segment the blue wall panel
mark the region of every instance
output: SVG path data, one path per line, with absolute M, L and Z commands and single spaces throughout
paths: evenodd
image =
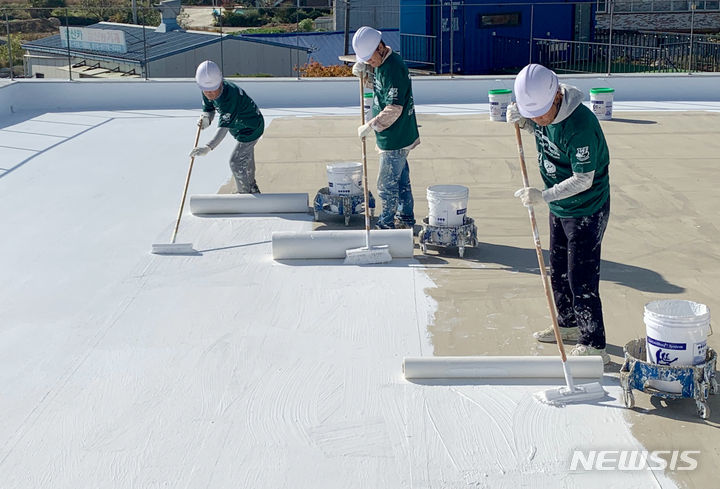
M 573 2 L 559 3 L 555 0 L 540 0 L 522 6 L 513 0 L 493 0 L 486 2 L 475 0 L 459 0 L 451 2 L 446 0 L 400 0 L 400 28 L 403 56 L 412 61 L 417 61 L 420 55 L 438 74 L 451 72 L 459 74 L 484 74 L 511 71 L 528 63 L 530 59 L 530 38 L 573 40 L 575 33 L 575 6 Z M 509 14 L 516 14 L 512 17 L 518 20 L 517 25 L 487 25 L 487 21 Z M 484 25 L 480 22 L 484 15 L 486 21 Z M 590 22 L 594 22 L 594 9 Z M 593 5 L 595 0 L 585 0 Z

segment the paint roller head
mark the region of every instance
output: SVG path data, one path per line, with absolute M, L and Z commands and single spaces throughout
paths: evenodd
M 165 243 L 161 244 L 153 244 L 152 247 L 151 253 L 155 254 L 166 255 L 195 255 L 199 254 L 193 247 L 192 243 Z
M 607 394 L 601 384 L 596 382 L 591 383 L 571 386 L 564 386 L 557 388 L 553 388 L 535 393 L 534 397 L 541 402 L 546 404 L 559 406 L 572 403 L 579 403 L 589 401 L 598 400 L 604 398 Z
M 365 247 L 346 250 L 346 257 L 344 261 L 345 264 L 352 265 L 379 264 L 389 262 L 393 259 L 386 244 L 382 246 Z

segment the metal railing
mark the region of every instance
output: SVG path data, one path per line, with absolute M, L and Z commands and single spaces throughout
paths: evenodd
M 626 45 L 613 45 L 597 43 L 584 43 L 567 41 L 540 39 L 534 39 L 535 53 L 534 61 L 544 65 L 559 73 L 585 73 L 604 72 L 609 64 L 611 73 L 630 73 L 673 72 L 684 71 L 678 55 L 667 48 Z
M 674 12 L 688 12 L 691 10 L 716 11 L 720 10 L 720 3 L 716 0 L 619 0 L 614 0 L 614 9 L 616 13 L 639 13 Z
M 600 72 L 619 73 L 657 73 L 682 72 L 718 71 L 720 64 L 720 44 L 703 42 L 683 43 L 668 43 L 654 47 L 650 46 L 592 43 L 544 39 L 533 39 L 533 61 L 544 65 L 559 73 L 596 73 Z
M 600 73 L 696 71 L 720 71 L 720 36 L 695 33 L 700 26 L 707 32 L 698 15 L 720 7 L 720 0 L 601 0 L 594 3 L 553 1 L 546 3 L 524 2 L 496 4 L 449 0 L 420 4 L 400 4 L 400 0 L 328 0 L 324 4 L 332 7 L 296 7 L 307 0 L 300 0 L 295 7 L 239 7 L 231 11 L 217 7 L 211 25 L 203 27 L 216 34 L 217 59 L 228 76 L 310 76 L 306 68 L 310 64 L 319 69 L 340 64 L 337 57 L 348 52 L 350 38 L 359 25 L 374 25 L 392 36 L 391 47 L 401 53 L 410 68 L 427 73 L 472 74 L 515 73 L 528 62 L 546 63 L 558 71 L 572 73 Z M 163 42 L 154 33 L 161 16 L 156 8 L 82 7 L 76 6 L 53 9 L 34 8 L 29 4 L 25 8 L 5 6 L 0 11 L 0 77 L 41 76 L 71 79 L 82 77 L 114 77 L 122 79 L 193 75 L 167 74 L 158 61 L 157 46 Z M 67 39 L 73 28 L 91 25 L 104 20 L 130 26 L 135 19 L 138 28 L 126 37 L 129 49 L 132 44 L 133 56 L 108 56 L 75 48 L 66 40 L 59 50 L 28 52 L 27 46 L 64 31 Z M 688 33 L 636 32 L 618 29 L 620 13 L 629 5 L 632 12 L 644 8 L 647 12 L 666 8 L 677 7 L 679 27 Z M 607 5 L 607 14 L 597 14 L 596 26 L 589 26 L 580 41 L 571 26 L 562 38 L 548 27 L 547 18 L 560 9 L 572 22 L 573 9 L 599 8 Z M 246 54 L 234 44 L 238 37 L 266 47 L 266 52 L 280 53 L 282 49 L 274 51 L 266 46 L 285 46 L 287 53 L 259 56 L 265 65 L 272 65 L 274 71 L 259 68 L 254 72 L 233 71 L 237 58 Z M 487 58 L 486 68 L 469 71 L 465 68 L 478 58 Z M 177 19 L 181 27 L 197 30 L 188 20 L 188 7 Z M 45 74 L 35 66 L 41 62 L 55 66 Z M 349 74 L 346 68 L 320 74 Z M 285 32 L 272 34 L 280 28 L 267 26 L 280 23 Z M 321 28 L 333 30 L 325 34 L 314 32 Z M 282 56 L 282 66 L 278 67 L 276 56 Z M 319 68 L 311 61 L 323 60 Z M 264 26 L 259 34 L 255 24 Z M 316 18 L 322 8 L 323 18 Z M 682 4 L 690 9 L 678 10 Z M 482 34 L 482 41 L 473 40 Z
M 431 72 L 435 70 L 435 64 L 431 57 L 435 53 L 437 42 L 437 36 L 430 35 L 410 34 L 400 32 L 400 36 L 401 42 L 400 51 L 409 68 Z

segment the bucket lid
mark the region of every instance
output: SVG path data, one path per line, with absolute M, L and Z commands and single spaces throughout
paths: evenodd
M 591 88 L 590 91 L 591 94 L 606 93 L 613 93 L 615 90 L 612 88 Z
M 488 91 L 488 94 L 491 95 L 512 94 L 512 90 L 508 89 L 493 89 Z
M 335 163 L 327 164 L 326 167 L 328 171 L 354 171 L 358 170 L 362 168 L 362 163 L 358 162 L 339 162 Z
M 435 196 L 460 197 L 467 197 L 469 193 L 469 188 L 464 186 L 458 185 L 434 185 L 427 188 L 427 192 L 428 196 L 434 195 Z
M 709 318 L 710 314 L 709 308 L 704 304 L 686 300 L 658 300 L 645 304 L 645 314 L 661 318 L 694 319 L 703 318 Z

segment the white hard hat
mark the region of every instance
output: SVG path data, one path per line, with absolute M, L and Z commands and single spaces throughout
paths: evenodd
M 213 91 L 218 89 L 222 85 L 223 77 L 220 69 L 217 64 L 212 61 L 207 60 L 202 62 L 197 68 L 195 78 L 196 82 L 201 89 L 205 91 Z
M 367 62 L 371 57 L 377 48 L 381 40 L 382 36 L 381 32 L 370 27 L 364 26 L 359 28 L 353 37 L 352 44 L 354 50 L 358 61 Z
M 514 82 L 514 92 L 518 108 L 521 115 L 527 118 L 541 117 L 549 111 L 553 103 L 556 94 L 558 90 L 558 79 L 556 74 L 548 68 L 538 64 L 529 64 L 521 70 Z

